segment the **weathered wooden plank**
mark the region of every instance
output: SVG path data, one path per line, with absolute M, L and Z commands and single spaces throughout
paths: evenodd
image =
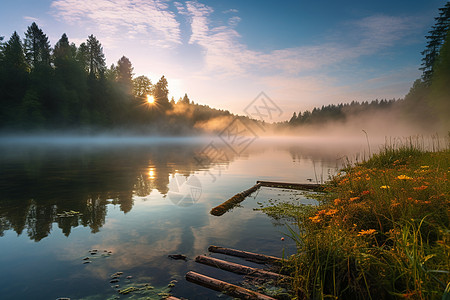
M 255 262 L 264 263 L 281 263 L 282 259 L 277 257 L 261 254 L 245 251 L 228 248 L 211 245 L 210 247 L 209 245 L 208 251 L 212 252 L 217 253 L 239 257 L 250 260 Z
M 257 184 L 259 184 L 262 186 L 280 188 L 292 189 L 305 190 L 318 190 L 322 189 L 323 186 L 320 184 L 314 184 L 294 183 L 276 182 L 268 181 L 257 181 Z
M 260 184 L 258 183 L 246 190 L 233 196 L 233 197 L 219 205 L 210 210 L 210 214 L 214 215 L 215 216 L 220 216 L 222 215 L 234 207 L 241 202 L 248 196 L 252 193 L 256 191 L 260 186 Z
M 242 299 L 257 300 L 276 300 L 273 298 L 244 288 L 213 278 L 191 271 L 186 274 L 186 280 L 214 290 L 219 291 L 230 296 L 235 297 Z
M 195 258 L 196 262 L 204 264 L 224 270 L 232 272 L 238 274 L 255 276 L 255 277 L 263 279 L 270 279 L 276 281 L 288 280 L 289 277 L 276 273 L 263 270 L 242 265 L 235 263 L 229 262 L 222 260 L 216 258 L 200 255 Z

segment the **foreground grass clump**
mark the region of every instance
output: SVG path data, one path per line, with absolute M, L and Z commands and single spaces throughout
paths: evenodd
M 325 187 L 326 193 L 320 196 L 320 206 L 297 210 L 295 226 L 288 227 L 298 246 L 298 253 L 290 258 L 286 266 L 294 277 L 293 288 L 293 298 L 301 299 L 450 299 L 450 200 L 449 195 L 450 151 L 425 152 L 406 147 L 395 150 L 387 149 L 374 156 L 368 161 L 346 169 L 328 182 Z M 278 211 L 276 207 L 267 207 L 262 210 L 269 214 Z M 286 217 L 292 218 L 292 213 Z

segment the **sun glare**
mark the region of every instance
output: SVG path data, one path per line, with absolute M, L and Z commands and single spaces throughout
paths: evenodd
M 147 95 L 147 103 L 152 104 L 154 104 L 155 100 L 155 98 L 151 95 Z
M 155 179 L 156 177 L 155 170 L 152 168 L 151 167 L 148 173 L 150 179 Z

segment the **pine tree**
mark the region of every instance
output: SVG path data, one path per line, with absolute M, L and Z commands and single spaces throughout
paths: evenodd
M 289 121 L 290 124 L 294 124 L 297 120 L 297 115 L 295 111 L 293 114 L 293 115 Z
M 122 56 L 117 63 L 117 81 L 122 88 L 125 92 L 125 93 L 130 94 L 132 93 L 133 85 L 132 76 L 133 78 L 133 69 L 132 65 L 130 61 L 127 57 L 123 56 Z
M 81 43 L 77 50 L 76 57 L 76 59 L 81 67 L 83 68 L 86 73 L 89 73 L 90 62 L 89 55 L 89 49 L 86 43 L 82 42 L 84 43 Z
M 79 125 L 82 107 L 87 95 L 86 73 L 81 65 L 77 60 L 77 48 L 74 43 L 70 44 L 67 35 L 63 34 L 59 41 L 55 45 L 53 53 L 53 58 L 55 70 L 55 80 L 54 87 L 58 96 L 61 116 L 60 117 L 62 123 L 68 126 L 74 126 Z
M 95 36 L 91 35 L 88 38 L 86 45 L 87 47 L 87 57 L 89 64 L 89 74 L 94 77 L 98 78 L 103 75 L 106 69 L 105 57 L 103 52 L 103 48 L 100 43 Z
M 23 49 L 23 44 L 17 32 L 14 32 L 10 39 L 2 46 L 2 58 L 0 62 L 0 125 L 7 126 L 15 126 L 21 119 L 17 117 L 20 115 L 20 106 L 27 87 L 28 75 L 28 69 Z
M 168 98 L 168 94 L 169 92 L 167 79 L 163 75 L 160 80 L 155 84 L 154 91 L 153 93 L 157 103 L 160 107 L 164 110 L 168 109 L 170 105 Z
M 190 104 L 190 100 L 187 94 L 186 92 L 182 100 L 182 103 L 186 104 Z
M 25 34 L 24 45 L 25 54 L 27 62 L 32 69 L 40 65 L 50 65 L 50 55 L 51 49 L 50 44 L 47 37 L 34 21 L 31 26 L 29 26 Z
M 450 2 L 447 2 L 443 8 L 439 8 L 439 16 L 435 18 L 436 23 L 429 32 L 430 35 L 426 36 L 426 38 L 428 41 L 425 50 L 420 53 L 423 55 L 422 62 L 422 67 L 419 69 L 423 71 L 422 79 L 428 87 L 431 83 L 431 79 L 433 75 L 435 62 L 441 48 L 446 38 L 448 30 L 450 29 Z
M 450 30 L 447 35 L 446 40 L 441 49 L 440 54 L 436 58 L 434 68 L 433 76 L 431 80 L 431 96 L 429 100 L 429 104 L 439 118 L 443 129 L 448 130 L 450 123 L 449 119 L 450 107 Z

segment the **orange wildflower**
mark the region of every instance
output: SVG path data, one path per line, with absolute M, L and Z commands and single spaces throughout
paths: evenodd
M 335 214 L 339 211 L 336 209 L 331 209 L 325 213 L 325 215 L 330 216 Z
M 361 230 L 358 234 L 358 236 L 371 235 L 375 233 L 377 231 L 374 229 L 370 229 L 366 230 Z
M 370 194 L 370 191 L 366 190 L 362 192 L 361 195 L 362 196 L 364 196 Z
M 413 187 L 413 189 L 417 191 L 424 190 L 428 188 L 428 186 L 424 185 L 423 185 L 419 187 Z
M 400 175 L 396 177 L 400 180 L 411 180 L 414 178 L 404 175 Z
M 314 223 L 320 223 L 321 220 L 319 215 L 317 215 L 313 217 L 309 217 L 310 220 Z
M 336 206 L 340 204 L 342 202 L 341 199 L 338 198 L 334 200 L 334 205 L 336 205 Z
M 352 202 L 360 199 L 360 197 L 352 197 L 348 200 L 350 200 L 350 202 Z

